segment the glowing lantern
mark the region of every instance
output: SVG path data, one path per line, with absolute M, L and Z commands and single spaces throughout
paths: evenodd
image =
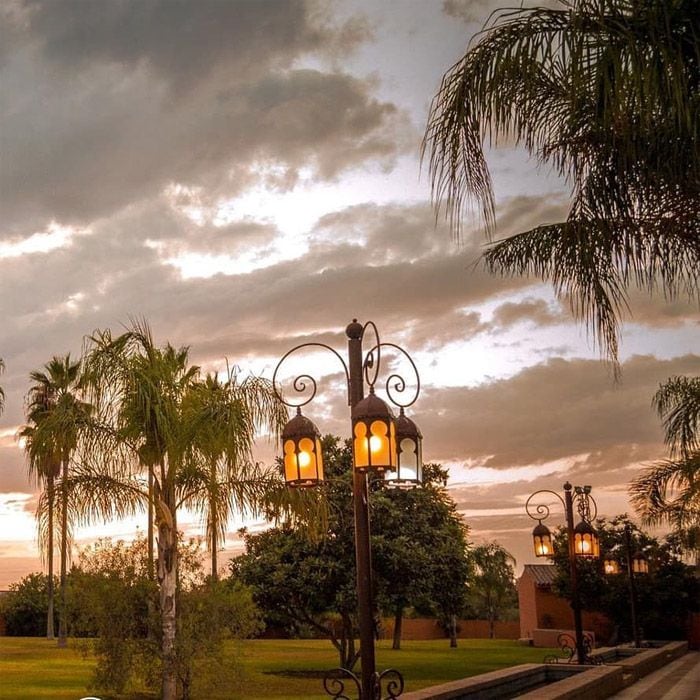
M 617 560 L 613 559 L 606 558 L 603 563 L 603 567 L 605 575 L 615 575 L 620 573 L 620 569 L 619 564 Z
M 646 574 L 649 572 L 649 568 L 648 561 L 645 555 L 640 551 L 638 551 L 633 555 L 632 560 L 632 568 L 634 573 L 642 574 Z
M 353 452 L 353 465 L 355 470 L 362 473 L 371 471 L 381 473 L 387 470 L 396 470 L 398 465 L 396 443 L 395 424 L 393 415 L 386 403 L 375 395 L 371 387 L 369 395 L 357 403 L 352 410 Z
M 301 409 L 297 407 L 297 415 L 286 424 L 282 434 L 282 439 L 285 480 L 288 486 L 299 487 L 307 487 L 314 486 L 323 481 L 323 460 L 320 439 L 320 432 L 313 422 L 301 414 Z
M 535 554 L 538 557 L 547 557 L 552 556 L 554 550 L 552 540 L 551 533 L 547 526 L 538 521 L 538 525 L 533 530 L 533 538 Z
M 597 534 L 590 524 L 582 519 L 574 529 L 574 551 L 576 556 L 587 558 L 596 558 L 600 555 L 599 540 Z
M 399 488 L 409 488 L 418 486 L 422 484 L 422 435 L 419 429 L 413 421 L 405 416 L 403 407 L 399 416 L 395 421 L 397 450 L 397 471 L 387 470 L 384 475 L 386 485 Z

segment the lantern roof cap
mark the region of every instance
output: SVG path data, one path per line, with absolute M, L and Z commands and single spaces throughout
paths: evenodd
M 596 534 L 594 529 L 590 523 L 585 520 L 581 520 L 574 528 L 574 532 L 577 534 Z
M 403 407 L 401 407 L 399 416 L 395 420 L 397 440 L 399 440 L 405 437 L 424 438 L 420 430 L 414 421 L 405 415 Z
M 539 521 L 533 530 L 533 536 L 552 535 L 548 527 L 540 521 Z
M 394 420 L 394 416 L 388 404 L 374 394 L 373 388 L 370 388 L 370 393 L 351 408 L 352 420 L 382 419 L 392 421 Z
M 283 430 L 282 435 L 282 440 L 287 439 L 312 435 L 320 438 L 320 432 L 315 424 L 308 418 L 301 413 L 301 409 L 297 407 L 297 413 L 293 418 L 288 421 Z

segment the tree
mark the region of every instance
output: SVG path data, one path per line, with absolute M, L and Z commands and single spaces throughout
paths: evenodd
M 674 554 L 672 545 L 659 541 L 640 529 L 624 514 L 611 519 L 599 518 L 594 525 L 599 536 L 602 556 L 617 558 L 622 574 L 604 575 L 599 560 L 577 560 L 579 594 L 583 609 L 604 612 L 618 627 L 617 633 L 624 639 L 632 639 L 629 591 L 626 570 L 626 554 L 624 536 L 625 525 L 630 529 L 635 547 L 645 553 L 650 563 L 650 573 L 635 576 L 637 622 L 647 639 L 671 639 L 684 637 L 688 613 L 700 609 L 700 582 L 693 575 L 692 569 L 679 560 Z M 556 590 L 566 598 L 570 598 L 570 573 L 565 532 L 561 529 L 555 541 L 556 548 L 553 560 L 557 568 Z
M 495 638 L 495 621 L 501 619 L 517 606 L 517 593 L 514 582 L 514 574 L 513 567 L 515 560 L 507 550 L 497 543 L 487 543 L 472 547 L 470 554 L 475 570 L 469 593 L 470 605 L 478 617 L 487 619 L 489 623 L 489 638 Z
M 46 618 L 49 607 L 49 581 L 43 573 L 30 573 L 19 581 L 9 585 L 9 593 L 0 600 L 0 610 L 5 622 L 7 636 L 43 636 L 46 631 Z
M 619 320 L 627 305 L 627 289 L 632 285 L 652 291 L 659 287 L 671 298 L 682 292 L 697 298 L 700 260 L 700 144 L 696 127 L 700 122 L 700 45 L 697 31 L 700 9 L 696 0 L 572 0 L 557 7 L 522 8 L 497 11 L 463 56 L 445 75 L 431 108 L 423 149 L 428 154 L 433 193 L 439 210 L 444 202 L 457 235 L 462 211 L 472 197 L 480 204 L 489 234 L 494 229 L 494 197 L 483 148 L 484 139 L 495 145 L 504 141 L 520 146 L 572 183 L 572 202 L 566 221 L 543 225 L 494 243 L 484 256 L 489 270 L 504 274 L 533 274 L 553 283 L 556 290 L 570 299 L 573 312 L 587 321 L 611 358 L 617 362 Z
M 64 647 L 67 643 L 66 608 L 66 578 L 67 574 L 70 511 L 78 508 L 77 504 L 69 502 L 69 466 L 77 449 L 81 435 L 91 422 L 92 406 L 81 399 L 81 362 L 72 360 L 69 353 L 62 357 L 55 356 L 44 367 L 44 371 L 34 371 L 29 375 L 34 385 L 30 390 L 29 398 L 31 427 L 27 433 L 30 456 L 30 469 L 34 468 L 37 474 L 55 472 L 57 464 L 61 465 L 58 506 L 60 517 L 60 571 L 59 594 L 59 626 L 58 645 Z M 47 493 L 44 501 L 39 504 L 38 516 L 41 523 L 44 513 L 48 514 L 45 532 L 48 541 L 53 535 L 53 493 Z
M 274 393 L 271 384 L 262 378 L 251 376 L 241 379 L 238 370 L 229 368 L 227 379 L 223 382 L 215 375 L 209 374 L 201 381 L 194 383 L 184 399 L 183 409 L 185 420 L 195 427 L 192 448 L 198 451 L 209 467 L 208 484 L 200 498 L 193 499 L 193 504 L 203 515 L 206 525 L 206 539 L 211 558 L 211 575 L 214 580 L 218 578 L 217 558 L 219 543 L 223 540 L 233 509 L 244 510 L 247 504 L 236 499 L 238 490 L 234 485 L 246 479 L 253 463 L 253 439 L 259 427 L 275 436 L 287 419 L 286 410 Z
M 400 649 L 403 613 L 407 607 L 416 607 L 437 615 L 447 622 L 452 645 L 456 646 L 456 635 L 453 622 L 464 606 L 467 580 L 471 572 L 468 555 L 467 528 L 446 489 L 447 471 L 438 464 L 425 464 L 423 471 L 423 484 L 420 488 L 404 490 L 376 488 L 372 495 L 372 548 L 378 598 L 383 609 L 394 616 L 394 630 L 392 648 Z
M 77 498 L 88 511 L 92 504 L 100 504 L 102 516 L 108 508 L 119 514 L 145 506 L 152 511 L 157 535 L 157 575 L 159 598 L 163 700 L 174 700 L 177 693 L 177 591 L 178 569 L 177 516 L 180 507 L 203 502 L 211 484 L 211 466 L 196 447 L 197 436 L 206 415 L 195 421 L 184 409 L 187 399 L 199 380 L 199 368 L 189 364 L 189 350 L 185 347 L 177 349 L 168 343 L 161 348 L 156 345 L 146 322 L 134 322 L 131 329 L 114 339 L 108 330 L 94 333 L 87 350 L 86 378 L 99 411 L 99 429 L 93 432 L 93 443 L 72 483 Z M 260 512 L 268 503 L 270 491 L 280 480 L 276 471 L 256 464 L 238 465 L 240 472 L 225 482 L 227 498 L 254 513 Z M 237 436 L 241 443 L 252 443 L 252 436 Z M 142 479 L 143 465 L 148 469 L 148 485 Z
M 55 481 L 60 474 L 61 462 L 57 446 L 53 453 L 36 443 L 34 439 L 38 424 L 51 408 L 54 399 L 46 382 L 37 382 L 29 389 L 26 414 L 28 423 L 20 429 L 18 434 L 23 443 L 28 462 L 30 478 L 36 481 L 39 486 L 44 485 L 44 501 L 46 505 L 46 520 L 45 527 L 40 527 L 40 544 L 43 539 L 45 546 L 40 547 L 45 556 L 48 565 L 47 586 L 47 598 L 46 635 L 48 639 L 54 639 L 54 549 L 56 494 Z
M 328 506 L 328 528 L 324 536 L 315 539 L 290 526 L 275 528 L 259 534 L 245 534 L 246 553 L 231 561 L 232 576 L 254 587 L 256 601 L 272 624 L 281 623 L 297 632 L 305 625 L 329 639 L 338 652 L 341 667 L 351 669 L 359 656 L 355 645 L 356 627 L 355 557 L 354 553 L 351 473 L 352 453 L 350 445 L 333 436 L 325 436 L 323 440 L 325 481 L 323 493 Z M 468 568 L 466 553 L 466 529 L 444 487 L 447 472 L 437 465 L 426 465 L 424 473 L 426 484 L 424 488 L 407 491 L 386 490 L 381 487 L 381 478 L 370 482 L 371 538 L 374 582 L 377 603 L 395 617 L 394 646 L 399 648 L 402 615 L 407 607 L 420 605 L 442 613 L 451 608 L 451 591 L 459 591 L 462 597 Z
M 646 524 L 653 525 L 664 523 L 671 525 L 680 541 L 684 542 L 686 549 L 695 553 L 696 565 L 700 568 L 700 377 L 671 377 L 660 387 L 652 401 L 663 422 L 665 433 L 665 443 L 669 446 L 670 458 L 656 463 L 644 470 L 629 486 L 633 505 Z

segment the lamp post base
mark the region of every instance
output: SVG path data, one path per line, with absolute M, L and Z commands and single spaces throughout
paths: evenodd
M 358 700 L 393 700 L 400 697 L 404 688 L 404 680 L 400 672 L 394 669 L 388 669 L 380 673 L 375 671 L 373 678 L 372 691 L 370 698 L 363 696 L 361 680 L 353 673 L 346 669 L 338 668 L 329 672 L 323 681 L 325 692 L 335 700 L 351 700 L 347 693 L 353 690 L 346 690 L 346 683 L 352 682 L 356 688 Z M 386 695 L 382 686 L 386 682 Z

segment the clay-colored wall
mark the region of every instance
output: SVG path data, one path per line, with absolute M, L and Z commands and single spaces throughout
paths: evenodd
M 446 632 L 438 620 L 425 618 L 409 618 L 402 621 L 402 640 L 419 640 L 442 639 L 446 638 Z M 485 620 L 458 620 L 458 638 L 465 639 L 474 639 L 489 638 L 489 623 Z M 496 621 L 494 630 L 496 639 L 518 639 L 520 626 L 518 621 L 508 622 Z M 386 639 L 393 636 L 394 618 L 385 618 L 382 622 L 382 637 Z

